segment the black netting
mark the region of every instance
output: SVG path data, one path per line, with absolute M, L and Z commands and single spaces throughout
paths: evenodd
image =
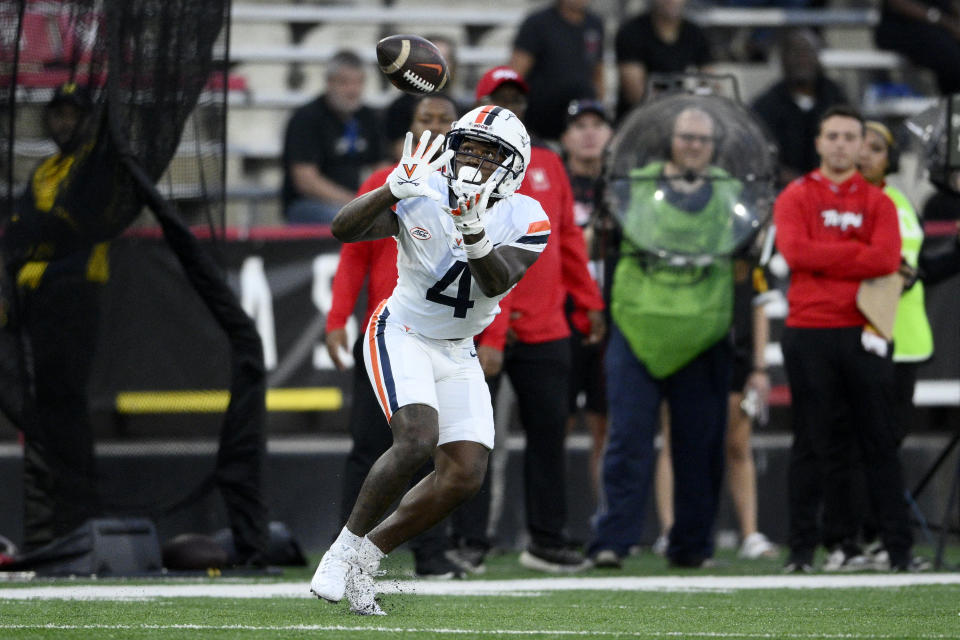
M 195 220 L 198 215 L 216 228 L 223 229 L 223 203 L 226 84 L 225 44 L 228 9 L 227 2 L 74 0 L 67 2 L 6 2 L 0 10 L 0 29 L 3 35 L 0 98 L 4 104 L 2 177 L 8 212 L 38 162 L 57 150 L 44 133 L 43 110 L 57 88 L 71 81 L 88 94 L 93 104 L 90 126 L 96 130 L 96 144 L 82 174 L 61 197 L 72 202 L 77 223 L 68 231 L 57 227 L 31 231 L 59 241 L 54 251 L 69 252 L 77 239 L 94 240 L 116 236 L 138 216 L 143 199 L 135 197 L 135 183 L 117 167 L 123 154 L 130 154 L 180 211 Z
M 4 271 L 0 343 L 0 411 L 24 436 L 25 542 L 28 547 L 65 532 L 84 517 L 106 513 L 176 519 L 184 508 L 211 510 L 206 501 L 210 488 L 219 487 L 241 559 L 254 562 L 266 543 L 266 517 L 260 493 L 264 414 L 264 376 L 259 336 L 226 283 L 214 250 L 224 231 L 225 141 L 229 0 L 9 0 L 0 4 L 0 181 Z M 175 307 L 162 325 L 174 328 L 158 333 L 156 319 L 128 312 L 128 334 L 146 342 L 179 341 L 185 336 L 206 336 L 207 360 L 223 362 L 222 379 L 205 381 L 230 392 L 228 404 L 210 420 L 185 429 L 194 437 L 218 440 L 218 446 L 198 457 L 188 442 L 169 446 L 191 454 L 189 490 L 139 482 L 136 465 L 88 455 L 96 438 L 101 454 L 127 437 L 116 414 L 116 390 L 102 387 L 104 367 L 149 371 L 154 362 L 132 361 L 109 329 L 117 304 L 137 304 L 137 296 L 194 301 L 201 314 L 180 315 Z M 157 253 L 175 275 L 162 281 L 180 290 L 179 296 L 151 286 L 129 272 L 155 270 Z M 213 244 L 201 244 L 187 224 L 202 223 Z M 123 287 L 132 281 L 141 283 L 135 293 Z M 136 455 L 137 441 L 122 442 Z

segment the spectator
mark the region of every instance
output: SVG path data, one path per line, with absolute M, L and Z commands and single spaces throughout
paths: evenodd
M 335 54 L 327 65 L 326 92 L 294 112 L 287 126 L 283 155 L 284 176 L 283 193 L 283 208 L 286 219 L 291 223 L 330 223 L 339 209 L 353 198 L 364 173 L 383 158 L 382 137 L 379 120 L 374 110 L 362 104 L 366 68 L 354 52 L 343 50 Z
M 894 570 L 908 569 L 912 542 L 889 394 L 894 379 L 890 344 L 874 330 L 856 304 L 861 281 L 898 271 L 901 243 L 896 209 L 890 199 L 857 172 L 855 164 L 864 138 L 863 120 L 855 110 L 840 105 L 825 112 L 815 144 L 821 159 L 820 168 L 791 183 L 776 200 L 774 210 L 778 248 L 790 268 L 789 309 L 781 342 L 792 400 L 794 433 L 789 472 L 789 556 L 785 568 L 786 572 L 811 572 L 814 552 L 821 540 L 832 551 L 827 566 L 841 570 L 862 554 L 848 537 L 852 510 L 849 463 L 830 453 L 859 448 L 867 474 L 871 502 L 877 508 L 881 537 Z M 821 537 L 817 514 L 823 498 L 823 532 Z
M 780 59 L 783 78 L 774 84 L 755 100 L 752 108 L 768 127 L 778 145 L 780 166 L 780 185 L 784 186 L 794 179 L 816 168 L 819 162 L 814 144 L 820 119 L 829 107 L 847 102 L 842 88 L 824 75 L 819 59 L 819 38 L 810 29 L 797 29 L 785 32 L 780 44 Z
M 903 192 L 886 182 L 886 175 L 897 172 L 899 155 L 896 141 L 888 128 L 881 122 L 869 121 L 865 123 L 865 139 L 858 158 L 859 169 L 867 181 L 883 189 L 896 206 L 902 239 L 901 258 L 901 272 L 908 280 L 898 305 L 893 334 L 894 387 L 892 392 L 894 425 L 899 446 L 913 423 L 913 400 L 919 365 L 933 355 L 933 338 L 924 303 L 924 286 L 937 283 L 960 272 L 960 236 L 956 236 L 947 250 L 932 254 L 922 250 L 924 237 L 922 224 L 912 205 Z M 866 517 L 863 528 L 863 541 L 869 543 L 875 540 L 879 527 L 869 505 L 865 510 Z M 880 569 L 889 567 L 889 556 L 878 542 L 868 546 L 873 565 Z
M 577 571 L 588 566 L 580 552 L 571 547 L 565 533 L 567 511 L 566 506 L 565 433 L 568 408 L 566 393 L 570 377 L 570 329 L 563 311 L 567 295 L 572 296 L 578 309 L 584 309 L 588 324 L 579 328 L 591 343 L 600 342 L 605 332 L 602 298 L 587 269 L 587 257 L 582 233 L 573 221 L 573 194 L 561 158 L 546 148 L 533 146 L 527 175 L 518 192 L 539 201 L 551 224 L 551 240 L 539 260 L 501 304 L 501 313 L 479 338 L 477 350 L 495 398 L 501 370 L 507 373 L 516 393 L 522 426 L 527 436 L 524 457 L 524 489 L 527 526 L 531 541 L 520 557 L 520 563 L 530 569 L 551 572 Z M 487 71 L 476 86 L 477 103 L 508 108 L 524 121 L 527 89 L 524 79 L 510 67 L 497 67 Z M 453 515 L 454 533 L 459 559 L 471 558 L 470 571 L 482 566 L 486 527 L 484 515 L 490 506 L 484 493 Z
M 687 0 L 652 0 L 650 11 L 628 20 L 621 25 L 616 36 L 616 53 L 619 90 L 617 109 L 617 119 L 621 121 L 626 113 L 641 103 L 645 96 L 646 86 L 651 73 L 675 73 L 707 70 L 712 58 L 708 40 L 702 29 L 683 17 Z
M 332 302 L 326 325 L 326 345 L 331 358 L 339 370 L 349 367 L 346 323 L 352 313 L 365 279 L 369 282 L 363 326 L 367 324 L 379 301 L 388 297 L 397 281 L 397 243 L 392 237 L 364 242 L 343 244 L 333 284 Z M 365 371 L 359 367 L 353 367 L 353 400 L 348 424 L 352 440 L 352 448 L 346 459 L 341 504 L 341 524 L 345 523 L 360 492 L 360 488 L 373 463 L 391 446 L 391 433 Z M 451 578 L 461 574 L 460 570 L 445 558 L 446 537 L 442 527 L 437 526 L 409 541 L 415 560 L 415 573 L 418 577 Z M 439 95 L 422 97 L 416 102 L 408 128 L 418 140 L 425 130 L 444 136 L 458 116 L 455 103 L 448 96 Z M 376 171 L 359 188 L 358 197 L 384 184 L 393 166 Z M 353 344 L 353 362 L 362 362 L 362 335 Z M 414 478 L 415 483 L 433 469 L 429 462 Z
M 960 92 L 960 67 L 957 63 L 960 58 L 960 13 L 956 4 L 950 0 L 883 0 L 881 7 L 881 19 L 874 32 L 875 43 L 880 48 L 896 51 L 904 55 L 915 65 L 929 69 L 935 74 L 939 92 L 944 95 Z
M 34 230 L 62 224 L 74 234 L 89 211 L 79 210 L 70 197 L 72 180 L 93 175 L 86 168 L 95 156 L 94 106 L 87 90 L 70 82 L 59 87 L 43 112 L 44 129 L 57 146 L 58 152 L 42 161 L 29 178 L 28 187 L 14 205 L 14 213 L 4 229 L 4 250 L 11 283 L 15 283 L 18 300 L 15 319 L 26 344 L 27 370 L 32 373 L 33 408 L 20 425 L 24 438 L 24 551 L 31 551 L 67 534 L 101 513 L 94 441 L 87 389 L 96 351 L 101 289 L 109 277 L 108 243 L 88 244 L 53 261 L 30 257 L 28 261 L 12 260 L 11 256 L 26 255 L 18 228 Z
M 567 111 L 568 124 L 561 138 L 561 145 L 574 196 L 574 221 L 583 232 L 588 255 L 590 271 L 599 289 L 603 290 L 604 263 L 599 251 L 591 250 L 598 245 L 595 235 L 599 220 L 595 206 L 599 193 L 603 164 L 603 154 L 613 134 L 613 128 L 607 110 L 600 101 L 586 99 L 571 101 Z M 572 363 L 568 433 L 574 428 L 580 411 L 579 398 L 583 395 L 583 417 L 592 441 L 589 463 L 589 475 L 595 495 L 598 494 L 600 483 L 599 471 L 606 437 L 606 391 L 603 367 L 603 343 L 587 344 L 585 335 L 575 328 L 584 325 L 583 319 L 572 315 L 576 312 L 572 298 L 568 298 L 569 319 L 572 329 L 571 351 Z
M 412 121 L 414 108 L 420 100 L 420 96 L 401 92 L 385 109 L 383 121 L 386 140 L 386 149 L 392 159 L 399 159 L 405 135 L 408 130 L 408 124 Z M 448 74 L 451 79 L 457 78 L 457 49 L 454 41 L 442 35 L 429 35 L 424 38 L 436 45 L 448 64 Z M 443 94 L 450 96 L 456 107 L 457 112 L 462 111 L 458 96 L 453 96 L 451 82 L 445 86 Z M 450 123 L 445 123 L 448 131 Z
M 611 291 L 611 313 L 614 323 L 606 355 L 609 422 L 608 442 L 603 462 L 603 488 L 606 504 L 598 511 L 590 553 L 597 567 L 620 568 L 623 558 L 640 537 L 653 467 L 653 446 L 662 399 L 667 401 L 672 421 L 671 453 L 675 468 L 674 501 L 675 523 L 671 530 L 667 557 L 672 566 L 699 567 L 708 564 L 713 552 L 712 530 L 722 481 L 723 453 L 732 353 L 727 337 L 733 314 L 733 273 L 729 254 L 733 247 L 730 205 L 740 194 L 741 183 L 711 164 L 719 133 L 713 117 L 699 107 L 687 107 L 678 113 L 668 128 L 667 158 L 630 171 L 630 209 L 622 214 L 624 237 Z M 714 256 L 709 263 L 678 263 L 663 254 L 675 256 L 696 254 Z
M 731 33 L 729 30 L 718 30 L 716 35 L 725 41 L 727 52 L 734 60 L 757 62 L 766 62 L 775 39 L 776 28 L 750 28 Z M 756 9 L 774 8 L 785 9 L 804 9 L 812 4 L 810 0 L 719 0 L 714 6 Z M 826 0 L 815 0 L 816 6 L 823 6 Z
M 760 295 L 766 292 L 767 286 L 761 267 L 751 267 L 745 258 L 734 261 L 733 361 L 732 378 L 728 407 L 728 425 L 725 437 L 725 456 L 728 484 L 741 534 L 740 557 L 750 559 L 775 556 L 779 551 L 757 527 L 756 474 L 750 442 L 753 420 L 765 415 L 770 386 L 765 357 L 769 327 Z M 663 411 L 662 446 L 658 456 L 655 480 L 655 492 L 661 533 L 654 545 L 654 552 L 664 556 L 669 544 L 669 531 L 673 524 L 673 472 L 670 455 L 669 412 Z
M 521 24 L 515 39 L 509 65 L 527 80 L 530 85 L 528 118 L 531 133 L 552 141 L 558 140 L 565 127 L 567 106 L 573 98 L 592 97 L 602 100 L 605 95 L 603 70 L 604 34 L 602 19 L 588 10 L 589 0 L 554 0 L 552 5 L 531 14 Z

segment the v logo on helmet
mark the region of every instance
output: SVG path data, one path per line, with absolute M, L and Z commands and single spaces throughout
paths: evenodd
M 418 166 L 418 164 L 408 165 L 410 164 L 402 164 L 403 168 L 408 178 L 412 177 Z

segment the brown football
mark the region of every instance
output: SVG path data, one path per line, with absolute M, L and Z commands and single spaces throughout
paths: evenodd
M 448 81 L 448 68 L 447 63 L 436 46 L 429 41 L 416 35 L 401 34 L 389 36 L 379 41 L 376 48 L 378 64 L 381 70 L 394 86 L 407 93 L 417 95 L 424 95 L 441 91 Z

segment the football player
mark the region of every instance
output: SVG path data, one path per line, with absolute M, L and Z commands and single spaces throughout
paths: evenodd
M 367 325 L 364 354 L 367 372 L 392 430 L 393 444 L 371 468 L 345 526 L 320 563 L 310 584 L 313 594 L 335 603 L 346 595 L 355 614 L 383 615 L 375 597 L 374 577 L 381 559 L 400 544 L 439 522 L 480 488 L 495 437 L 491 401 L 473 341 L 499 311 L 498 304 L 544 250 L 551 229 L 548 218 L 536 200 L 515 193 L 530 162 L 530 139 L 521 121 L 507 108 L 487 105 L 472 110 L 455 123 L 446 138 L 425 132 L 414 150 L 412 133 L 406 135 L 402 159 L 383 186 L 356 198 L 338 213 L 331 227 L 336 238 L 348 243 L 393 236 L 398 241 L 398 282 L 391 296 L 380 304 Z M 403 496 L 397 509 L 378 525 L 380 518 L 408 486 L 410 476 L 433 454 L 436 469 Z

